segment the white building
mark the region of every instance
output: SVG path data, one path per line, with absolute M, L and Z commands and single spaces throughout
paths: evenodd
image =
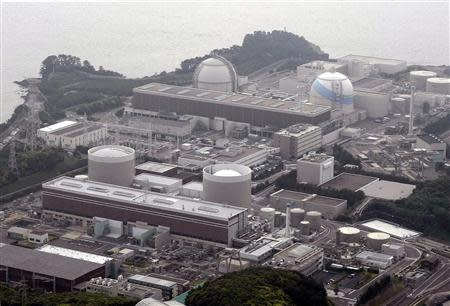
M 63 121 L 58 123 L 42 128 L 37 131 L 37 136 L 44 140 L 48 146 L 52 146 L 61 147 L 67 149 L 74 149 L 78 146 L 91 146 L 102 143 L 107 138 L 107 129 L 101 125 L 89 122 Z
M 383 244 L 381 250 L 383 254 L 390 255 L 392 256 L 397 260 L 404 257 L 406 253 L 405 254 L 405 249 L 403 245 L 393 244 Z
M 380 269 L 385 269 L 390 266 L 393 262 L 394 258 L 392 255 L 388 255 L 374 252 L 366 251 L 364 251 L 356 255 L 355 259 L 365 266 L 372 267 Z
M 240 257 L 253 263 L 260 263 L 266 260 L 276 253 L 285 248 L 291 244 L 290 238 L 283 237 L 277 238 L 265 236 L 253 242 L 240 250 Z
M 139 185 L 144 188 L 148 188 L 150 192 L 151 191 L 163 193 L 173 193 L 178 192 L 181 188 L 182 184 L 182 180 L 180 179 L 169 177 L 145 173 L 141 173 L 134 178 L 134 183 Z
M 435 151 L 439 153 L 442 159 L 442 161 L 445 161 L 446 157 L 446 153 L 447 145 L 443 140 L 436 136 L 432 134 L 424 134 L 422 135 L 418 135 L 417 137 L 416 144 L 416 148 L 423 149 L 425 149 L 429 151 Z
M 347 65 L 347 69 L 349 76 L 354 77 L 363 77 L 381 73 L 392 75 L 406 70 L 407 66 L 406 61 L 393 59 L 389 59 L 369 56 L 355 55 L 350 54 L 343 57 L 337 59 L 338 63 Z
M 318 185 L 320 185 L 330 180 L 334 177 L 334 157 L 323 154 L 311 153 L 297 160 L 297 183 L 308 183 Z
M 317 126 L 306 124 L 298 124 L 289 127 L 278 132 L 273 135 L 273 139 L 272 144 L 275 147 L 280 148 L 280 154 L 282 158 L 286 159 L 297 158 L 302 155 L 310 151 L 315 150 L 321 147 L 322 143 L 322 139 L 321 128 Z

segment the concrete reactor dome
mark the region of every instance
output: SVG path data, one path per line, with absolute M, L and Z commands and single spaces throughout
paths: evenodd
M 333 71 L 325 72 L 319 75 L 313 83 L 311 87 L 310 96 L 310 101 L 312 104 L 330 106 L 334 109 L 342 109 L 345 113 L 349 113 L 353 112 L 353 87 L 351 81 L 343 74 Z
M 215 164 L 205 167 L 203 170 L 203 191 L 205 200 L 220 203 L 243 207 L 249 208 L 251 203 L 251 169 L 247 166 L 236 164 Z
M 128 187 L 132 184 L 135 173 L 135 150 L 129 147 L 114 145 L 105 145 L 92 148 L 88 150 L 88 176 L 90 180 Z
M 214 56 L 201 62 L 197 67 L 194 72 L 193 80 L 193 84 L 195 88 L 218 91 L 229 92 L 233 92 L 237 91 L 237 74 L 233 66 L 229 61 L 222 57 L 218 56 Z
M 428 78 L 426 84 L 426 91 L 434 93 L 447 95 L 450 94 L 450 78 L 432 77 L 433 78 Z
M 339 245 L 340 242 L 350 243 L 353 243 L 357 242 L 360 236 L 360 230 L 354 227 L 352 227 L 346 226 L 348 227 L 343 227 L 339 228 L 336 234 L 336 241 Z

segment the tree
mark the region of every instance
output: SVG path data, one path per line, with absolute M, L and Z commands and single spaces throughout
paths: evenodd
M 191 306 L 205 306 L 252 305 L 280 305 L 293 306 L 308 305 L 323 306 L 328 305 L 326 293 L 323 285 L 317 283 L 311 278 L 306 277 L 296 271 L 268 268 L 270 267 L 256 267 L 247 269 L 242 271 L 230 273 L 212 281 L 208 281 L 201 287 L 192 290 L 187 296 L 186 305 Z

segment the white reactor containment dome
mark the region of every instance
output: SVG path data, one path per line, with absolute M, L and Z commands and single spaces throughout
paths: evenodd
M 203 170 L 203 191 L 205 200 L 213 202 L 220 203 L 249 208 L 251 203 L 251 169 L 247 166 L 236 164 L 215 164 L 205 167 Z
M 310 101 L 312 104 L 330 106 L 334 109 L 342 109 L 346 113 L 353 112 L 353 86 L 350 80 L 342 73 L 332 71 L 320 74 L 312 84 L 310 94 Z
M 128 187 L 132 184 L 135 173 L 135 150 L 129 147 L 114 145 L 106 145 L 92 148 L 88 150 L 88 176 L 90 180 Z
M 195 88 L 218 91 L 229 92 L 233 92 L 237 91 L 237 74 L 233 66 L 229 61 L 222 57 L 214 56 L 203 61 L 198 65 L 194 72 L 193 79 L 193 84 Z

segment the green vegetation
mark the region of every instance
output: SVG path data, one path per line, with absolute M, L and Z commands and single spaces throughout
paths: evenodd
M 390 286 L 391 282 L 391 278 L 389 275 L 383 277 L 368 287 L 366 291 L 361 295 L 356 305 L 363 305 L 367 303 L 385 290 Z
M 34 191 L 33 186 L 39 184 L 60 174 L 83 167 L 87 164 L 86 160 L 80 158 L 75 156 L 67 156 L 63 150 L 55 148 L 40 149 L 34 152 L 25 152 L 22 148 L 18 148 L 16 157 L 19 172 L 19 176 L 15 176 L 8 167 L 9 146 L 0 152 L 0 195 L 2 196 L 19 190 L 25 188 L 32 188 L 26 192 Z M 1 197 L 2 202 L 7 200 Z
M 203 286 L 192 290 L 189 294 L 186 300 L 186 305 L 191 306 L 227 306 L 231 305 L 256 306 L 280 306 L 309 305 L 322 306 L 329 305 L 324 287 L 313 280 L 304 276 L 297 272 L 263 267 L 251 268 L 242 271 L 230 273 L 215 280 L 206 282 Z
M 296 65 L 315 59 L 328 59 L 328 54 L 324 53 L 316 46 L 307 41 L 304 37 L 300 37 L 292 33 L 284 31 L 273 31 L 271 32 L 257 31 L 251 34 L 247 34 L 244 38 L 242 46 L 235 45 L 229 48 L 219 49 L 213 50 L 212 52 L 226 58 L 232 63 L 239 74 L 243 75 L 247 75 L 283 59 L 288 59 Z M 188 59 L 181 63 L 181 72 L 193 72 L 196 66 L 203 60 L 209 57 L 209 55 L 203 55 L 205 56 Z
M 330 188 L 324 188 L 311 184 L 298 184 L 296 178 L 297 174 L 296 170 L 292 170 L 290 173 L 284 176 L 277 180 L 276 185 L 278 188 L 283 189 L 314 194 L 331 197 L 343 199 L 347 200 L 347 205 L 349 208 L 353 207 L 357 205 L 363 200 L 365 196 L 363 192 L 361 191 L 354 192 L 350 190 L 346 189 L 337 190 Z
M 422 232 L 427 235 L 450 241 L 450 177 L 442 177 L 432 181 L 419 182 L 416 187 L 412 195 L 405 199 L 394 201 L 373 200 L 369 206 L 364 211 L 361 217 L 362 220 L 373 218 L 382 218 Z
M 14 289 L 2 284 L 0 286 L 0 304 L 3 306 L 134 306 L 138 301 L 129 298 L 120 296 L 114 297 L 98 293 L 77 292 L 61 293 L 46 293 L 30 290 L 27 291 Z

